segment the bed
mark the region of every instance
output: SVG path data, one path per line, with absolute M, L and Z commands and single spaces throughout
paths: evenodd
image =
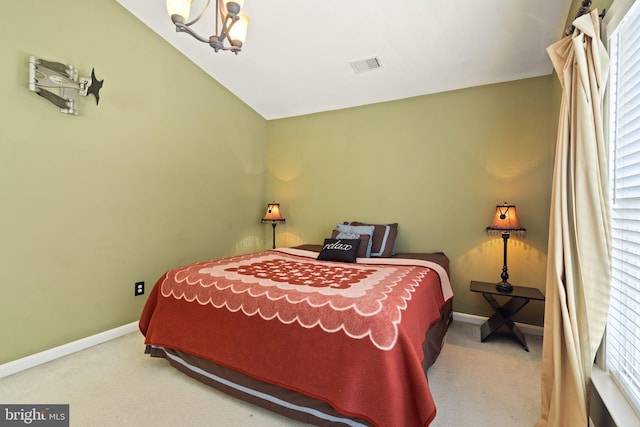
M 448 276 L 449 259 L 443 253 L 393 254 L 386 257 L 356 257 L 350 262 L 320 259 L 329 241 L 322 245 L 304 245 L 194 263 L 168 271 L 158 281 L 152 290 L 141 315 L 139 326 L 145 336 L 146 354 L 166 358 L 172 366 L 194 378 L 233 396 L 306 423 L 328 426 L 427 426 L 434 419 L 436 411 L 426 377 L 427 371 L 439 355 L 452 314 L 453 295 Z M 337 239 L 340 247 L 346 241 L 356 244 L 356 239 Z

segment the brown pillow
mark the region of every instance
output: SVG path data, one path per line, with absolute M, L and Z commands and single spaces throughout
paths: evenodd
M 344 222 L 347 224 L 355 226 L 364 225 L 374 225 L 374 232 L 372 238 L 371 257 L 391 257 L 394 253 L 394 248 L 397 235 L 398 223 L 384 224 L 373 224 L 355 221 L 353 222 Z
M 357 257 L 360 258 L 366 258 L 366 254 L 367 248 L 369 244 L 369 240 L 371 236 L 365 234 L 361 234 L 359 237 L 360 243 L 357 253 Z M 336 239 L 339 232 L 338 230 L 333 230 L 332 233 L 332 239 Z

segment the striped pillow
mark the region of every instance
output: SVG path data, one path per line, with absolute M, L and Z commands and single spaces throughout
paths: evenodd
M 355 221 L 351 222 L 344 222 L 347 224 L 354 226 L 374 226 L 374 231 L 372 237 L 372 242 L 370 257 L 390 257 L 395 253 L 394 249 L 397 236 L 398 223 L 384 224 L 372 224 Z

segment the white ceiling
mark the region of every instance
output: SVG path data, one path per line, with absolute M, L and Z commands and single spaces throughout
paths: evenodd
M 428 0 L 245 0 L 243 10 L 251 19 L 245 46 L 237 56 L 229 52 L 215 53 L 212 48 L 184 33 L 177 33 L 167 14 L 165 0 L 116 0 L 123 6 L 262 116 L 269 120 L 381 102 L 482 85 L 550 74 L 553 69 L 545 49 L 562 36 L 572 0 L 442 0 L 437 2 Z M 380 58 L 382 69 L 356 74 L 349 62 L 374 56 Z M 207 37 L 213 33 L 214 6 L 193 28 L 201 35 Z M 200 11 L 205 0 L 193 0 L 192 17 Z

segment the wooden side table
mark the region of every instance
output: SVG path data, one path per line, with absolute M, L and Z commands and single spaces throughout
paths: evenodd
M 545 297 L 539 289 L 519 286 L 513 286 L 513 292 L 502 292 L 497 290 L 495 283 L 471 281 L 470 286 L 470 291 L 481 293 L 485 299 L 494 310 L 494 314 L 485 322 L 481 326 L 481 342 L 485 342 L 493 333 L 503 325 L 507 326 L 511 333 L 521 344 L 526 351 L 529 351 L 524 334 L 520 330 L 511 319 L 517 313 L 531 300 L 545 301 Z M 510 298 L 502 307 L 493 296 L 506 296 Z

